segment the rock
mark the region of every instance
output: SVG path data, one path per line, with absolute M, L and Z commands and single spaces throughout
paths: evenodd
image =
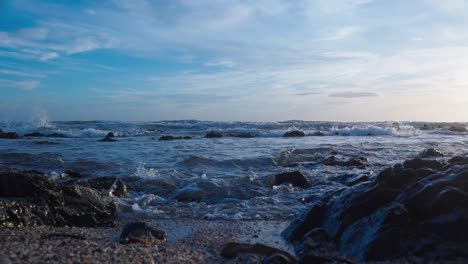
M 64 171 L 64 174 L 67 174 L 69 177 L 78 179 L 82 177 L 80 173 L 77 171 L 71 170 L 68 170 Z
M 154 228 L 145 222 L 133 222 L 125 225 L 122 230 L 120 237 L 120 242 L 124 244 L 131 243 L 139 243 L 148 245 L 165 242 L 167 239 L 167 234 L 165 231 Z
M 46 135 L 39 132 L 35 132 L 31 133 L 28 133 L 23 136 L 25 137 L 42 137 L 46 136 Z
M 124 197 L 128 195 L 128 192 L 127 187 L 124 182 L 118 179 L 113 183 L 113 184 L 109 190 L 109 193 L 114 196 L 119 197 Z
M 4 255 L 0 256 L 0 264 L 12 264 L 11 260 L 6 256 L 2 256 Z
M 53 134 L 49 134 L 45 136 L 47 137 L 62 138 L 63 138 L 67 137 L 63 134 L 59 133 L 51 133 Z
M 320 131 L 316 131 L 318 132 L 315 132 L 309 135 L 310 136 L 326 136 L 326 134 Z
M 447 163 L 434 160 L 412 159 L 384 170 L 372 179 L 334 193 L 330 193 L 312 203 L 310 209 L 299 218 L 291 223 L 282 233 L 285 238 L 292 242 L 296 242 L 296 250 L 300 250 L 299 259 L 303 264 L 313 260 L 307 256 L 316 256 L 315 252 L 305 245 L 305 241 L 322 241 L 328 237 L 328 243 L 334 243 L 341 253 L 361 262 L 376 261 L 391 261 L 400 258 L 418 256 L 429 262 L 452 260 L 468 261 L 468 237 L 460 234 L 468 234 L 468 165 L 463 157 L 457 157 Z
M 179 140 L 185 140 L 192 139 L 191 137 L 187 136 L 162 136 L 158 139 L 161 141 Z
M 337 177 L 331 178 L 328 179 L 331 180 L 332 180 L 348 186 L 350 187 L 360 183 L 369 181 L 370 179 L 368 175 L 364 174 L 354 175 L 356 174 L 345 174 L 347 175 L 342 175 Z
M 463 133 L 468 132 L 468 129 L 467 131 L 466 127 L 459 125 L 461 126 L 452 126 L 448 129 L 453 132 Z
M 18 139 L 21 137 L 15 132 L 3 132 L 1 129 L 0 132 L 0 139 Z
M 106 138 L 111 138 L 115 137 L 115 134 L 112 132 L 108 132 L 108 135 L 107 133 Z
M 287 132 L 282 136 L 284 137 L 304 137 L 305 135 L 306 134 L 302 131 L 296 130 L 295 131 L 291 131 Z
M 444 155 L 444 154 L 437 150 L 433 148 L 429 148 L 422 151 L 419 155 L 419 157 L 423 159 L 426 158 L 443 157 Z
M 222 138 L 223 136 L 223 135 L 217 132 L 211 131 L 209 132 L 205 135 L 205 138 Z
M 182 202 L 201 202 L 203 198 L 207 195 L 207 192 L 202 189 L 196 185 L 192 184 L 184 187 L 176 191 L 170 198 Z
M 246 253 L 267 256 L 272 256 L 278 254 L 285 256 L 290 261 L 286 263 L 296 263 L 295 258 L 289 253 L 285 251 L 272 247 L 258 243 L 256 244 L 250 244 L 244 243 L 230 242 L 225 245 L 221 251 L 221 256 L 228 258 L 234 258 L 240 254 Z
M 457 165 L 467 165 L 468 163 L 468 157 L 458 156 L 452 158 L 448 161 L 450 164 Z
M 57 145 L 60 143 L 48 141 L 35 141 L 34 144 L 41 145 Z
M 364 168 L 366 167 L 368 162 L 367 158 L 364 157 L 352 158 L 346 161 L 344 160 L 339 159 L 334 156 L 329 156 L 331 157 L 326 158 L 322 163 L 327 166 L 333 166 L 352 167 Z
M 424 130 L 424 131 L 428 130 L 432 130 L 437 129 L 433 126 L 431 126 L 427 124 L 424 124 L 421 128 L 420 126 L 420 130 Z
M 239 133 L 237 134 L 229 134 L 230 137 L 243 138 L 255 138 L 256 136 L 250 133 Z
M 83 226 L 90 227 L 97 226 L 102 222 L 107 222 L 114 219 L 116 209 L 112 199 L 93 189 L 76 185 L 71 186 L 61 185 L 51 180 L 48 176 L 36 171 L 28 171 L 13 170 L 0 172 L 0 223 L 4 226 L 23 226 L 42 225 L 63 226 L 67 225 L 72 226 Z
M 288 172 L 279 174 L 275 176 L 275 185 L 279 185 L 285 183 L 290 183 L 294 186 L 300 187 L 304 188 L 304 187 L 308 186 L 309 182 L 307 178 L 299 171 L 296 171 L 292 172 Z
M 98 141 L 101 142 L 114 142 L 119 141 L 110 137 L 106 137 Z

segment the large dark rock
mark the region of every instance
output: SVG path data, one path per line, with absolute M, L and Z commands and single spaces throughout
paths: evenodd
M 236 134 L 229 134 L 230 137 L 243 138 L 255 138 L 256 136 L 250 133 L 238 133 Z
M 0 172 L 0 199 L 1 203 L 0 216 L 2 226 L 19 226 L 42 225 L 65 226 L 63 225 L 78 226 L 86 226 L 90 227 L 99 225 L 101 223 L 113 220 L 115 216 L 115 206 L 113 200 L 108 196 L 94 189 L 76 185 L 61 185 L 50 179 L 48 176 L 36 171 L 26 171 L 13 170 Z
M 251 244 L 234 242 L 229 242 L 223 247 L 221 251 L 221 255 L 226 258 L 234 258 L 240 254 L 245 254 L 245 253 L 265 256 L 269 257 L 264 261 L 270 261 L 275 259 L 282 260 L 286 260 L 289 262 L 279 262 L 282 263 L 296 263 L 296 259 L 289 252 L 272 247 L 259 243 L 255 244 Z M 272 258 L 271 257 L 276 255 L 276 257 Z M 280 255 L 284 257 L 280 257 Z M 268 262 L 266 263 L 272 263 Z
M 294 186 L 302 187 L 302 188 L 306 187 L 309 183 L 308 179 L 299 171 L 295 171 L 293 172 L 288 172 L 279 174 L 275 176 L 275 185 L 279 185 L 283 183 L 290 183 Z
M 320 131 L 316 131 L 316 132 L 309 134 L 309 136 L 326 136 L 326 134 Z
M 223 136 L 223 135 L 217 132 L 211 131 L 209 132 L 205 135 L 205 138 L 222 138 Z
M 47 137 L 62 138 L 63 138 L 67 137 L 63 134 L 59 133 L 51 133 L 53 134 L 49 134 L 45 136 Z
M 295 131 L 291 131 L 287 132 L 282 136 L 284 137 L 304 137 L 305 135 L 306 134 L 302 131 L 296 130 Z
M 342 189 L 334 193 L 330 193 L 312 203 L 310 209 L 302 216 L 291 223 L 283 233 L 286 239 L 296 243 L 296 249 L 301 249 L 299 256 L 302 262 L 306 262 L 306 256 L 314 254 L 304 249 L 304 241 L 312 239 L 319 241 L 327 236 L 343 254 L 359 261 L 379 261 L 394 260 L 402 257 L 419 256 L 429 261 L 450 260 L 457 259 L 468 262 L 468 236 L 463 234 L 468 234 L 468 165 L 464 157 L 452 158 L 446 166 L 444 162 L 417 158 L 389 168 L 385 169 L 370 181 L 365 181 L 346 189 Z M 323 230 L 318 232 L 313 230 Z
M 106 135 L 106 137 L 98 141 L 103 142 L 114 142 L 119 141 L 111 137 L 107 137 Z
M 192 139 L 191 137 L 187 136 L 172 136 L 168 135 L 170 136 L 161 136 L 159 139 L 159 141 L 163 141 L 178 140 L 185 140 Z
M 2 132 L 4 131 L 0 129 L 0 139 L 18 139 L 21 137 L 15 132 Z
M 46 135 L 39 132 L 31 132 L 33 133 L 29 133 L 22 135 L 25 137 L 45 137 Z

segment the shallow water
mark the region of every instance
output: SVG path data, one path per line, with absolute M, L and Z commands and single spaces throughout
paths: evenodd
M 59 179 L 63 171 L 73 169 L 88 177 L 116 176 L 132 182 L 136 187 L 129 197 L 121 200 L 121 210 L 123 217 L 135 215 L 157 218 L 250 219 L 290 219 L 301 213 L 308 206 L 302 202 L 303 198 L 313 199 L 325 191 L 339 187 L 339 183 L 327 179 L 346 174 L 360 174 L 375 175 L 385 167 L 415 156 L 425 148 L 435 148 L 450 156 L 468 152 L 468 134 L 448 131 L 451 124 L 429 124 L 436 129 L 426 131 L 420 130 L 424 123 L 410 122 L 397 125 L 390 122 L 370 123 L 342 123 L 291 121 L 274 123 L 178 121 L 144 122 L 105 122 L 101 121 L 55 122 L 42 121 L 23 123 L 0 123 L 2 131 L 15 131 L 21 135 L 33 132 L 65 134 L 66 138 L 24 138 L 17 140 L 0 140 L 0 166 L 39 170 Z M 276 173 L 301 170 L 312 183 L 312 187 L 304 189 L 287 185 L 275 186 L 272 179 Z M 321 162 L 332 154 L 340 158 L 367 157 L 370 165 L 365 169 L 325 166 Z M 315 136 L 296 138 L 282 138 L 283 133 L 298 129 L 308 134 L 320 131 L 327 136 Z M 181 136 L 192 136 L 191 140 L 158 141 L 159 137 L 164 135 Z M 109 132 L 116 134 L 118 142 L 97 142 Z M 203 138 L 208 131 L 217 131 L 226 137 L 215 139 Z M 256 138 L 240 138 L 231 136 L 248 133 Z

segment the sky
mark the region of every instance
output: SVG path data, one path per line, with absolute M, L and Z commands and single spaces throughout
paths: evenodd
M 24 120 L 38 112 L 44 112 L 53 120 L 117 120 L 140 121 L 190 119 L 232 121 L 273 121 L 294 119 L 329 121 L 468 121 L 468 15 L 468 0 L 206 0 L 76 0 L 66 1 L 30 0 L 0 0 L 0 120 Z

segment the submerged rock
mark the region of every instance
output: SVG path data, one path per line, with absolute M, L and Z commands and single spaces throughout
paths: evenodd
M 451 126 L 449 129 L 450 131 L 455 132 L 461 133 L 468 132 L 468 129 L 467 131 L 466 127 L 459 125 L 461 126 Z
M 243 138 L 255 138 L 256 136 L 250 133 L 238 133 L 236 134 L 229 134 L 230 137 Z
M 192 137 L 186 136 L 162 136 L 158 139 L 161 141 L 179 140 L 185 140 L 192 139 Z
M 107 137 L 106 135 L 106 137 L 98 141 L 101 142 L 114 142 L 119 141 L 111 137 Z
M 366 167 L 368 162 L 367 158 L 364 157 L 352 158 L 348 160 L 343 160 L 339 159 L 334 156 L 330 156 L 323 161 L 323 164 L 327 166 L 333 166 L 352 167 L 364 168 Z
M 308 186 L 309 182 L 307 178 L 299 171 L 296 171 L 292 172 L 288 172 L 279 174 L 275 176 L 275 185 L 279 185 L 285 183 L 290 183 L 294 186 L 302 187 L 303 188 L 307 186 Z
M 62 138 L 63 138 L 67 137 L 63 134 L 59 133 L 51 133 L 53 134 L 49 134 L 45 136 L 47 137 Z
M 0 172 L 0 223 L 4 226 L 21 226 L 42 225 L 63 226 L 67 225 L 74 226 L 84 226 L 91 227 L 96 226 L 103 222 L 107 222 L 114 219 L 116 210 L 113 200 L 96 190 L 89 188 L 75 185 L 69 186 L 61 185 L 50 179 L 47 175 L 34 171 L 28 171 L 12 170 Z
M 310 136 L 326 136 L 326 134 L 320 131 L 316 131 L 318 132 L 315 132 L 311 134 L 308 135 Z
M 45 137 L 46 135 L 39 132 L 34 132 L 30 133 L 24 134 L 24 137 Z
M 287 132 L 282 136 L 284 137 L 304 137 L 305 135 L 306 134 L 302 131 L 296 130 L 295 131 L 291 131 Z
M 209 132 L 205 135 L 205 138 L 222 138 L 223 136 L 223 135 L 217 132 L 211 131 Z
M 140 243 L 148 245 L 164 242 L 167 240 L 167 234 L 165 231 L 157 229 L 151 226 L 145 222 L 132 222 L 134 223 L 129 223 L 124 226 L 121 233 L 120 238 L 120 242 L 125 244 L 128 243 Z
M 444 161 L 413 159 L 386 169 L 371 180 L 324 196 L 314 202 L 305 214 L 290 224 L 283 234 L 289 241 L 296 243 L 298 249 L 303 249 L 305 238 L 320 240 L 325 236 L 344 254 L 359 261 L 386 261 L 407 256 L 420 256 L 430 262 L 441 260 L 468 259 L 468 237 L 460 234 L 468 234 L 468 163 L 463 164 L 464 157 L 460 157 L 444 166 Z M 299 255 L 302 262 L 307 262 L 306 257 L 314 252 L 302 250 Z M 321 228 L 322 233 L 312 231 Z
M 69 177 L 78 179 L 83 177 L 81 176 L 80 172 L 73 170 L 67 170 L 63 172 L 65 173 L 63 174 L 67 174 L 68 176 Z

